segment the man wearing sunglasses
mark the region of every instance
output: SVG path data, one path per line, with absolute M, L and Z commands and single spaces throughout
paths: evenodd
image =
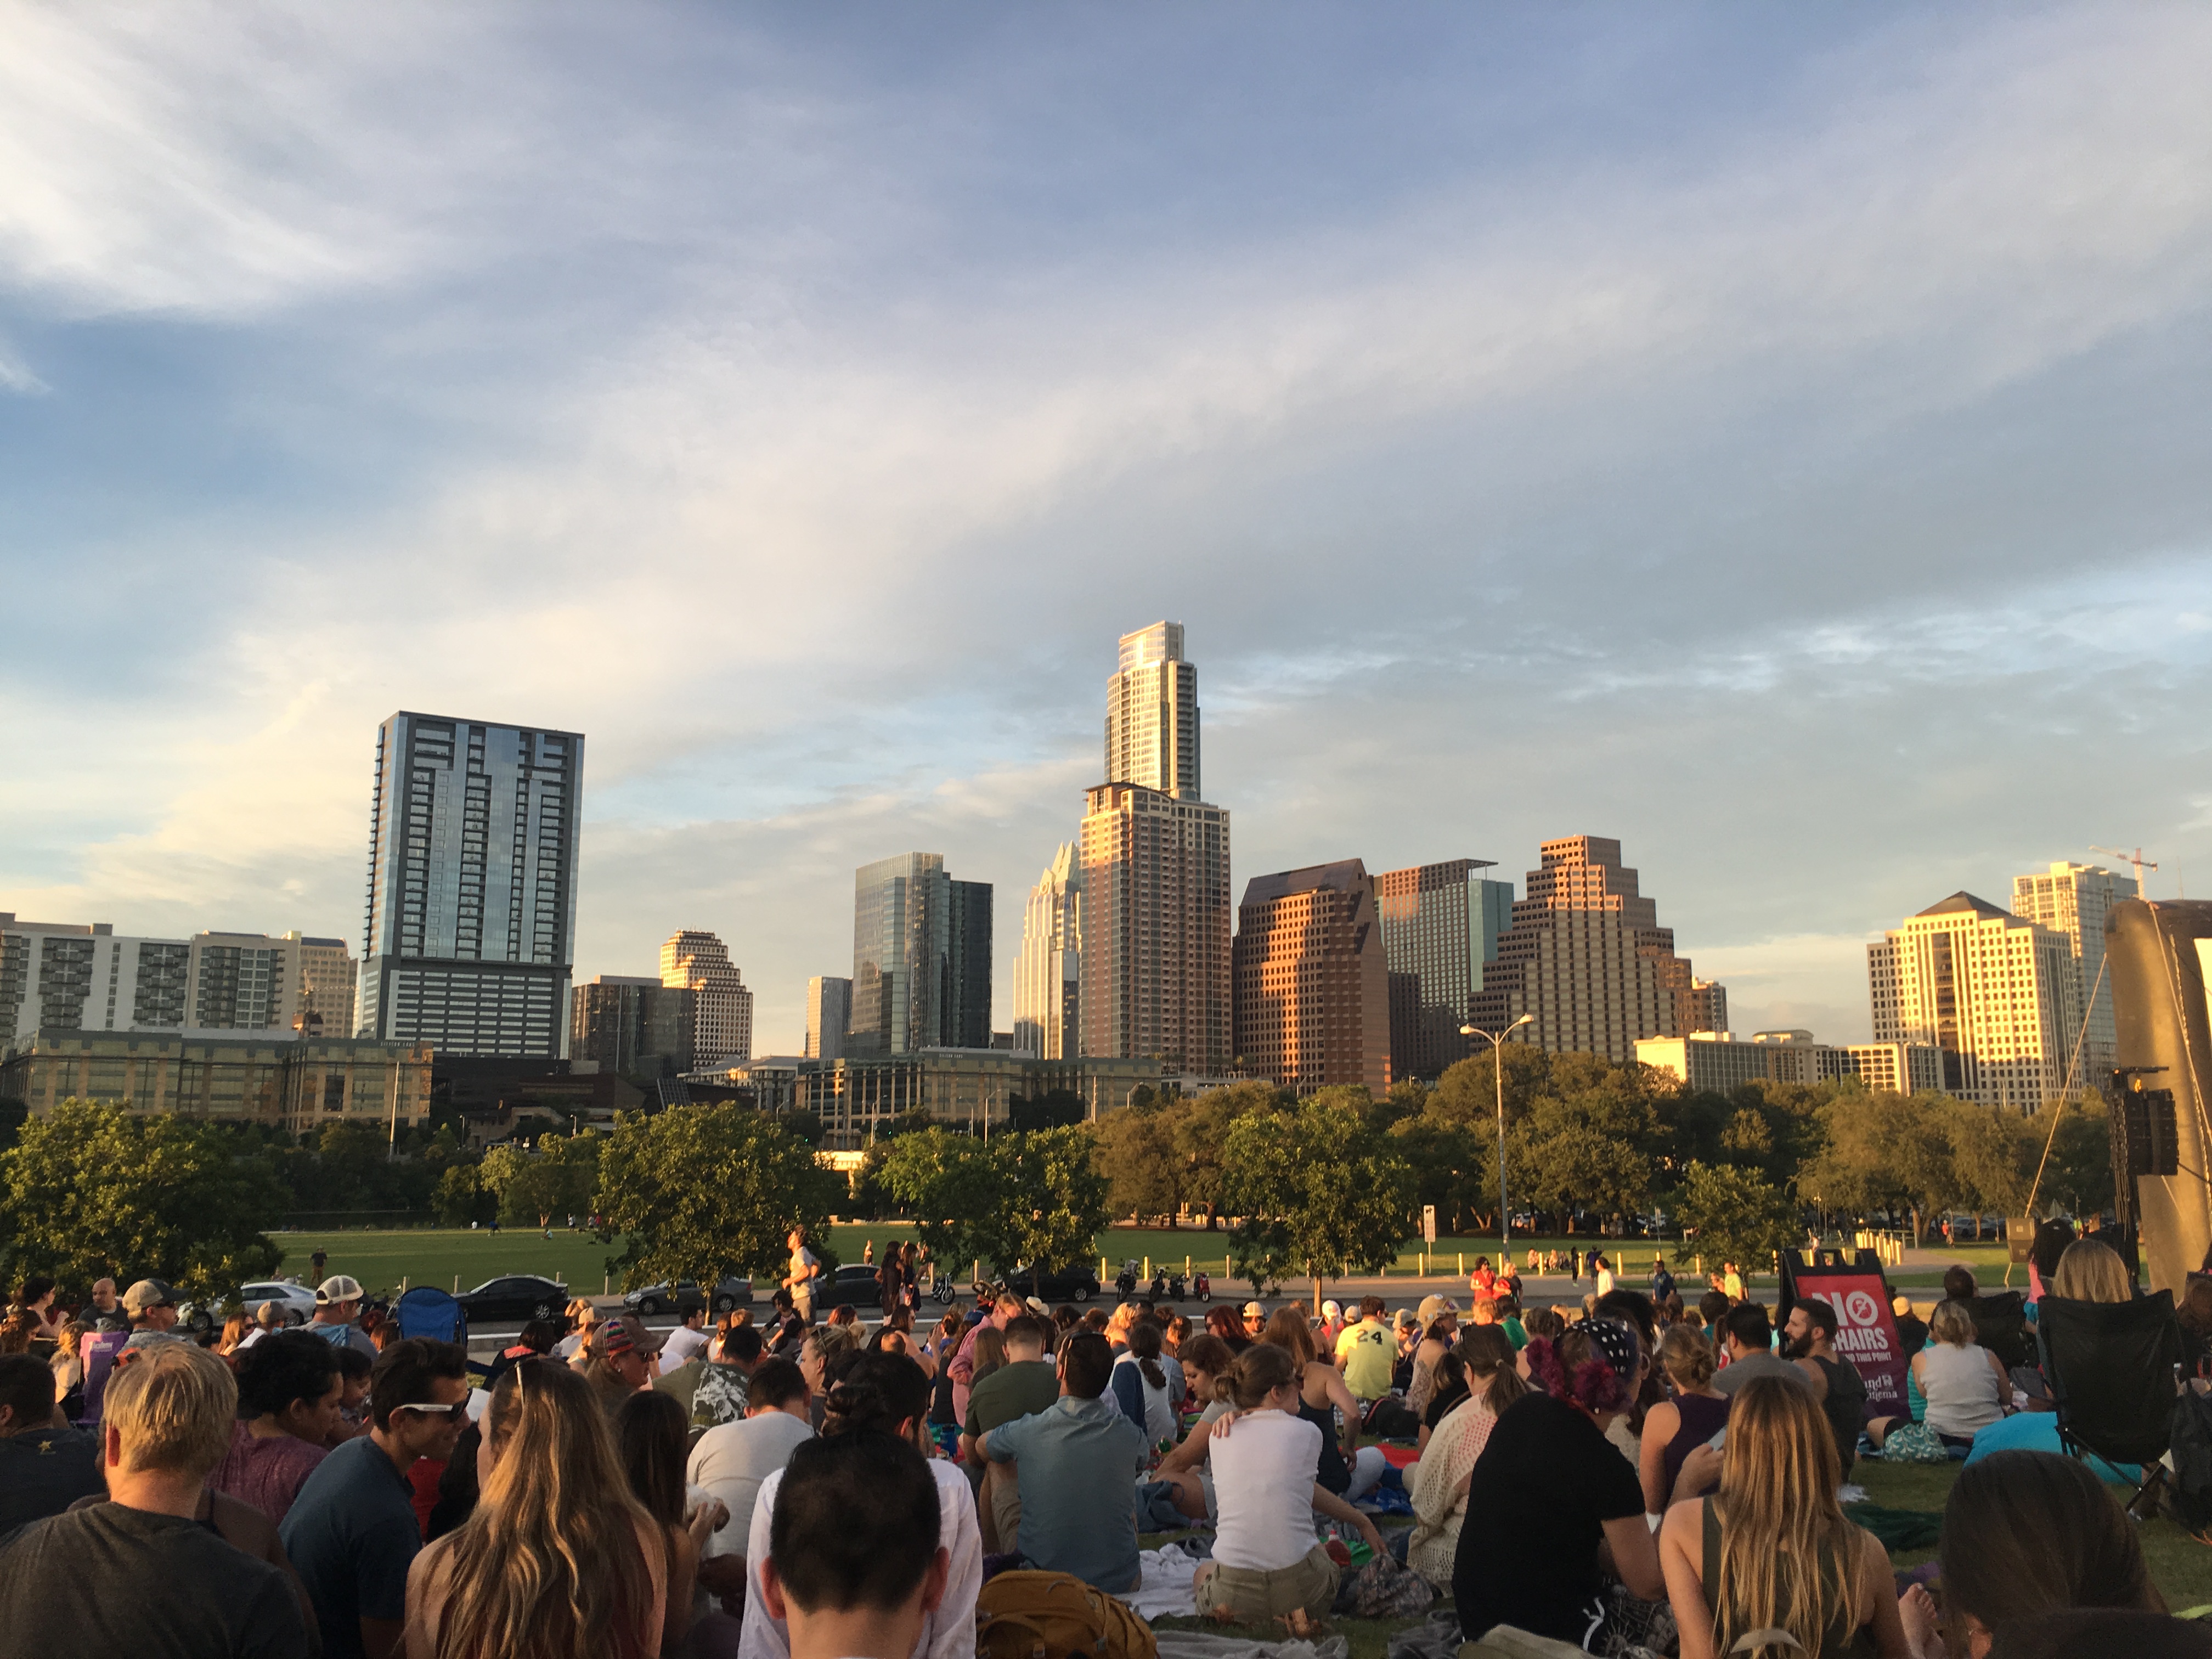
M 282 1528 L 284 1547 L 316 1607 L 325 1659 L 389 1659 L 400 1647 L 407 1572 L 422 1541 L 407 1472 L 420 1457 L 448 1458 L 467 1420 L 468 1389 L 465 1355 L 459 1347 L 423 1338 L 398 1341 L 378 1358 L 371 1384 L 371 1433 L 342 1445 L 319 1463 L 301 1488 Z

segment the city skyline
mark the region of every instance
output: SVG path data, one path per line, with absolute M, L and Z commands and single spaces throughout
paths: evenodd
M 1379 872 L 1476 854 L 1517 872 L 1548 838 L 1620 837 L 1700 975 L 1728 986 L 1732 1025 L 1869 1040 L 1864 945 L 1935 899 L 2142 843 L 2154 897 L 2212 885 L 2212 810 L 2198 712 L 2212 697 L 2212 16 L 2186 9 L 1584 13 L 967 14 L 948 23 L 671 10 L 642 20 L 441 12 L 363 13 L 14 11 L 0 110 L 0 468 L 11 511 L 0 568 L 17 624 L 0 684 L 0 911 L 173 941 L 207 930 L 343 938 L 357 952 L 368 734 L 395 708 L 477 710 L 587 734 L 575 974 L 648 976 L 672 929 L 716 933 L 757 995 L 755 1053 L 797 1051 L 809 977 L 846 974 L 852 870 L 924 846 L 999 893 L 993 1027 L 1012 1029 L 1018 910 L 1100 766 L 1100 691 L 1121 633 L 1173 617 L 1204 658 L 1205 795 L 1237 815 L 1233 881 L 1351 856 Z M 700 650 L 693 629 L 742 617 L 742 649 Z

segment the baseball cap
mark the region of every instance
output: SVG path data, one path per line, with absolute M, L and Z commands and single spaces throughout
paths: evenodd
M 665 1334 L 653 1332 L 647 1328 L 640 1316 L 624 1313 L 611 1322 L 620 1326 L 628 1331 L 634 1345 L 639 1351 L 651 1352 L 659 1351 L 666 1339 Z
M 1033 1296 L 1026 1298 L 1026 1307 L 1034 1314 L 1041 1316 L 1049 1316 L 1051 1310 L 1048 1305 L 1042 1298 Z
M 1258 1301 L 1247 1301 L 1243 1309 L 1243 1315 L 1247 1317 L 1265 1317 L 1265 1310 Z
M 1401 1328 L 1414 1325 L 1419 1322 L 1414 1310 L 1401 1307 L 1397 1310 L 1393 1316 L 1393 1324 Z
M 1446 1313 L 1456 1315 L 1458 1311 L 1455 1304 L 1451 1298 L 1437 1294 L 1432 1294 L 1424 1298 L 1419 1305 L 1418 1322 L 1425 1328 Z
M 1334 1318 L 1341 1316 L 1342 1310 L 1337 1300 L 1324 1300 L 1322 1305 L 1322 1311 L 1325 1317 Z
M 363 1295 L 362 1288 L 357 1281 L 349 1276 L 341 1274 L 332 1276 L 324 1280 L 314 1293 L 318 1307 L 361 1300 Z
M 156 1279 L 145 1279 L 133 1283 L 124 1294 L 122 1304 L 127 1314 L 135 1318 L 153 1308 L 161 1306 L 175 1307 L 179 1300 L 176 1291 L 165 1282 Z
M 611 1358 L 637 1351 L 640 1346 L 624 1321 L 611 1321 L 603 1325 L 593 1339 L 594 1351 L 603 1358 Z

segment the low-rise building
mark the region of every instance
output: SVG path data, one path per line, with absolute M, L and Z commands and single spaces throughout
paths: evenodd
M 1794 1030 L 1757 1032 L 1747 1041 L 1739 1041 L 1729 1032 L 1697 1032 L 1686 1036 L 1642 1039 L 1635 1044 L 1638 1061 L 1669 1073 L 1692 1089 L 1723 1092 L 1753 1082 L 1767 1080 L 1811 1085 L 1856 1075 L 1866 1087 L 1906 1094 L 1941 1091 L 1942 1072 L 1940 1051 L 1931 1046 L 1899 1043 L 1836 1045 L 1820 1042 L 1809 1030 Z
M 295 1133 L 337 1121 L 363 1121 L 396 1129 L 426 1122 L 432 1093 L 432 1054 L 427 1044 L 351 1039 L 40 1029 L 0 1062 L 0 1097 L 21 1098 L 37 1116 L 72 1097 L 117 1103 L 143 1112 L 173 1112 L 223 1121 L 257 1123 Z

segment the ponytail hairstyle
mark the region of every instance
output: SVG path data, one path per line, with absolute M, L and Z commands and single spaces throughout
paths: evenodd
M 861 1354 L 827 1390 L 822 1433 L 825 1438 L 859 1433 L 896 1434 L 902 1423 L 912 1423 L 911 1437 L 918 1447 L 925 1443 L 931 1391 L 929 1379 L 915 1360 L 904 1355 L 878 1352 Z
M 1499 1326 L 1474 1326 L 1462 1330 L 1460 1341 L 1447 1357 L 1463 1368 L 1470 1390 L 1481 1384 L 1484 1407 L 1497 1416 L 1530 1391 L 1529 1385 L 1520 1373 L 1511 1341 Z
M 1166 1374 L 1158 1360 L 1163 1346 L 1164 1330 L 1160 1324 L 1148 1315 L 1139 1318 L 1129 1328 L 1127 1345 L 1148 1387 L 1160 1389 L 1166 1388 Z
M 1215 1380 L 1215 1395 L 1241 1413 L 1259 1409 L 1276 1390 L 1296 1382 L 1303 1372 L 1298 1361 L 1287 1348 L 1261 1341 L 1248 1347 L 1228 1372 Z
M 1625 1410 L 1629 1403 L 1629 1389 L 1589 1331 L 1589 1322 L 1581 1322 L 1556 1338 L 1533 1338 L 1527 1348 L 1530 1373 L 1553 1397 L 1580 1407 L 1593 1415 Z

